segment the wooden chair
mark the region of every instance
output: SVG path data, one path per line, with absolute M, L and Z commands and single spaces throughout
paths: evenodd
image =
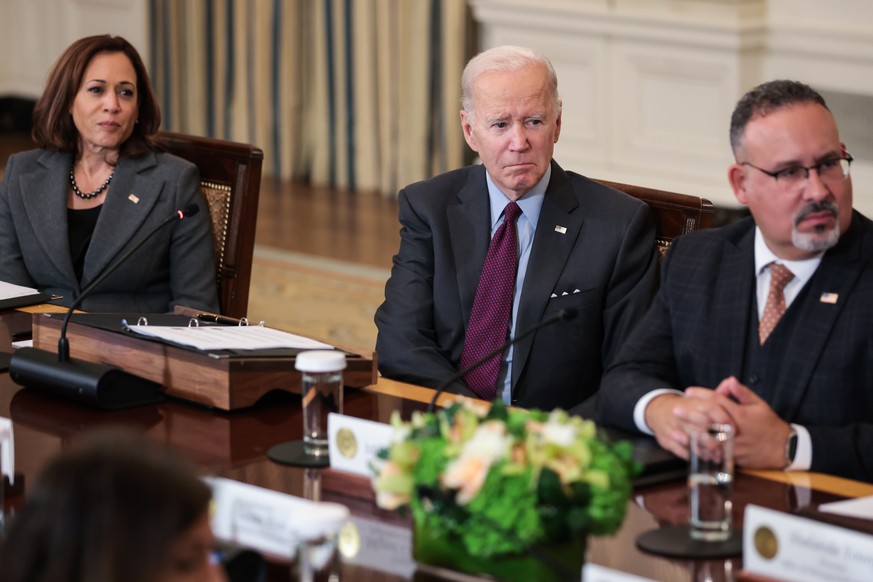
M 212 221 L 221 314 L 235 318 L 245 317 L 247 312 L 263 155 L 263 150 L 251 145 L 164 131 L 158 133 L 155 140 L 159 148 L 194 163 L 200 170 L 202 190 L 207 200 Z
M 645 187 L 601 180 L 594 180 L 602 184 L 619 190 L 646 202 L 652 209 L 656 225 L 656 246 L 659 252 L 659 258 L 662 258 L 675 238 L 683 234 L 696 230 L 711 227 L 713 218 L 713 203 L 705 198 L 659 190 Z

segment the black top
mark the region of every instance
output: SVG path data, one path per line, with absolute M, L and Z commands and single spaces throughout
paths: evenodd
M 102 206 L 81 210 L 67 209 L 68 235 L 70 252 L 77 280 L 81 283 L 84 267 L 85 258 Z

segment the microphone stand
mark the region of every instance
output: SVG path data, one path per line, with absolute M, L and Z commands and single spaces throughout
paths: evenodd
M 61 327 L 57 354 L 34 348 L 22 348 L 14 352 L 9 363 L 10 378 L 17 384 L 106 409 L 118 409 L 162 401 L 161 384 L 136 376 L 113 366 L 71 359 L 69 355 L 69 342 L 66 336 L 68 324 L 75 309 L 114 271 L 158 232 L 171 223 L 195 215 L 200 207 L 192 204 L 168 217 L 119 257 L 79 294 L 67 311 Z
M 503 353 L 506 349 L 543 328 L 559 321 L 568 321 L 574 319 L 577 314 L 577 310 L 569 308 L 560 310 L 550 317 L 532 326 L 523 332 L 508 340 L 481 358 L 454 374 L 437 388 L 426 411 L 429 413 L 433 412 L 439 397 L 451 384 L 462 378 L 470 372 L 482 365 L 493 357 Z

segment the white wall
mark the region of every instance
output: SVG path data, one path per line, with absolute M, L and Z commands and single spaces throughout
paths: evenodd
M 60 54 L 75 40 L 85 36 L 108 33 L 123 36 L 133 44 L 147 63 L 149 54 L 147 0 L 1 0 L 0 5 L 0 96 L 18 96 L 34 98 L 41 94 L 48 71 Z
M 873 110 L 873 2 L 866 0 L 596 0 L 468 0 L 481 24 L 484 47 L 507 43 L 528 45 L 549 55 L 558 70 L 564 105 L 563 131 L 555 156 L 564 166 L 592 176 L 706 196 L 719 204 L 735 204 L 724 174 L 731 158 L 726 135 L 731 110 L 742 92 L 762 81 L 778 77 L 797 78 L 821 89 L 868 97 Z M 0 0 L 0 95 L 39 96 L 50 65 L 72 41 L 85 35 L 111 32 L 128 38 L 149 63 L 147 0 Z M 854 164 L 856 207 L 873 217 L 873 153 L 870 147 Z M 841 127 L 873 127 L 865 101 L 856 99 L 847 111 L 834 110 Z
M 752 86 L 772 78 L 794 78 L 811 84 L 818 89 L 869 97 L 873 109 L 873 4 L 866 0 L 836 0 L 825 3 L 815 0 L 471 0 L 474 16 L 481 24 L 483 48 L 509 43 L 527 45 L 549 56 L 557 70 L 564 107 L 562 134 L 555 156 L 563 166 L 591 176 L 704 196 L 721 205 L 737 205 L 725 176 L 732 158 L 728 142 L 729 117 L 738 98 Z M 854 163 L 855 207 L 873 217 L 873 154 L 867 153 Z M 852 109 L 834 111 L 841 126 L 852 127 L 870 121 L 873 111 L 864 112 L 867 101 L 854 99 Z

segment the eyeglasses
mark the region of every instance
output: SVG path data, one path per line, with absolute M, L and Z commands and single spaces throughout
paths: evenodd
M 774 172 L 766 170 L 748 162 L 741 162 L 741 164 L 751 167 L 773 178 L 785 191 L 795 191 L 801 189 L 807 182 L 810 170 L 815 169 L 821 181 L 827 184 L 836 184 L 846 180 L 850 174 L 850 166 L 854 157 L 847 153 L 842 157 L 829 158 L 817 164 L 808 167 L 799 165 L 791 166 Z

